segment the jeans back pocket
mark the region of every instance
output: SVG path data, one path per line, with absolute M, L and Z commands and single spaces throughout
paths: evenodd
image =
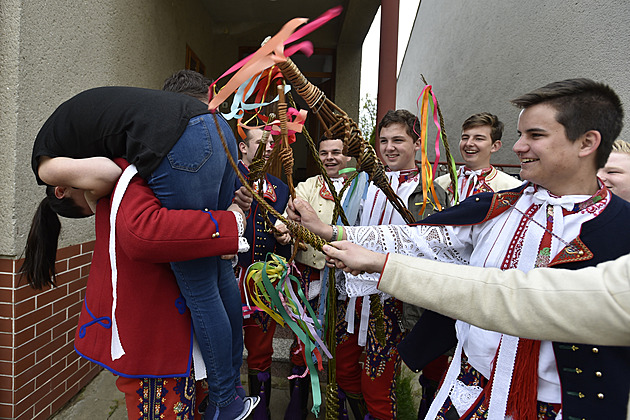
M 207 114 L 195 117 L 190 120 L 185 131 L 167 155 L 168 161 L 173 169 L 190 172 L 197 172 L 212 155 L 213 151 L 210 134 L 206 122 L 207 117 L 212 118 L 212 116 Z

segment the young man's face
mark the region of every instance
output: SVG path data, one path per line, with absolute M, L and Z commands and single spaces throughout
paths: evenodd
M 261 140 L 263 133 L 263 129 L 250 129 L 248 137 L 249 141 L 248 143 L 244 142 L 239 142 L 239 150 L 241 151 L 242 159 L 243 163 L 248 166 L 252 163 Z M 269 157 L 272 150 L 273 140 L 270 135 L 266 144 L 266 148 L 263 156 L 266 161 Z
M 416 153 L 420 148 L 420 139 L 414 140 L 407 132 L 405 123 L 394 123 L 380 129 L 379 137 L 379 150 L 386 165 L 393 171 L 397 171 L 416 168 L 415 157 Z
M 615 194 L 627 201 L 630 201 L 630 154 L 618 152 L 612 152 L 609 157 L 604 167 L 599 169 L 597 175 L 608 188 Z
M 513 147 L 513 151 L 517 154 L 521 163 L 520 177 L 548 189 L 553 194 L 559 196 L 569 194 L 586 194 L 584 182 L 578 175 L 584 162 L 579 159 L 581 146 L 580 138 L 573 142 L 568 139 L 564 126 L 556 120 L 556 110 L 549 105 L 542 103 L 527 108 L 521 111 L 518 122 L 519 139 Z
M 319 157 L 322 162 L 328 177 L 333 178 L 339 177 L 339 171 L 347 167 L 348 162 L 351 158 L 342 154 L 343 146 L 343 140 L 333 139 L 335 140 L 324 140 L 319 143 Z
M 500 140 L 492 142 L 491 133 L 491 126 L 486 125 L 471 127 L 463 130 L 459 146 L 461 155 L 466 163 L 466 167 L 472 170 L 477 170 L 484 169 L 489 167 L 491 154 L 499 150 L 502 144 Z

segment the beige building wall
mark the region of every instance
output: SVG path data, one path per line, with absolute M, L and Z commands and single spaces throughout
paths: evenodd
M 212 44 L 211 16 L 198 0 L 73 1 L 3 0 L 0 4 L 0 174 L 3 180 L 0 185 L 0 418 L 31 419 L 46 419 L 84 387 L 99 371 L 101 367 L 79 357 L 73 350 L 74 335 L 87 281 L 93 247 L 93 218 L 73 222 L 62 218 L 62 232 L 56 264 L 58 288 L 35 291 L 21 281 L 17 273 L 20 263 L 14 259 L 21 255 L 36 206 L 44 196 L 44 187 L 37 186 L 30 165 L 32 145 L 40 126 L 59 104 L 82 90 L 103 85 L 128 85 L 159 88 L 166 77 L 185 66 L 186 44 L 190 46 L 211 73 L 214 65 L 224 67 L 235 58 L 216 53 Z M 210 60 L 216 55 L 226 58 L 224 63 Z
M 210 23 L 216 20 L 200 0 L 117 0 L 95 1 L 1 0 L 0 5 L 0 174 L 3 181 L 0 185 L 0 418 L 45 419 L 58 410 L 98 373 L 101 367 L 80 357 L 72 350 L 76 327 L 85 292 L 94 243 L 93 219 L 77 220 L 62 219 L 62 231 L 56 263 L 57 287 L 37 291 L 24 284 L 18 275 L 21 255 L 35 209 L 44 196 L 44 188 L 36 185 L 30 161 L 33 142 L 40 127 L 59 104 L 85 89 L 106 85 L 127 85 L 160 89 L 166 77 L 185 66 L 186 45 L 190 46 L 205 66 L 207 75 L 216 77 L 238 60 L 238 47 L 252 45 L 247 37 L 247 22 L 233 26 Z M 353 19 L 339 43 L 344 56 L 337 58 L 337 67 L 354 65 L 360 61 L 360 43 L 355 34 L 367 31 L 371 18 L 364 7 L 362 20 Z M 358 102 L 359 86 L 355 68 L 350 68 L 338 76 L 339 105 L 353 112 Z
M 53 2 L 40 0 L 3 0 L 0 4 L 0 140 L 0 173 L 4 181 L 0 187 L 0 256 L 19 256 L 23 249 L 33 213 L 44 194 L 44 188 L 36 185 L 30 166 L 31 149 L 35 136 L 48 115 L 62 102 L 79 92 L 92 87 L 107 85 L 124 85 L 160 88 L 164 79 L 175 71 L 184 67 L 187 43 L 206 66 L 206 74 L 215 78 L 237 61 L 238 46 L 252 44 L 242 40 L 251 35 L 247 23 L 231 28 L 224 24 L 211 25 L 212 17 L 200 0 L 114 0 L 94 2 L 76 1 Z M 337 103 L 355 118 L 358 114 L 359 82 L 361 44 L 378 4 L 371 0 L 358 9 L 356 2 L 350 4 L 354 18 L 345 23 L 337 59 Z M 92 219 L 78 221 L 63 220 L 60 248 L 93 238 Z M 318 45 L 335 43 L 324 38 Z M 279 28 L 269 28 L 270 35 Z M 262 40 L 266 34 L 256 34 Z
M 37 186 L 30 165 L 32 144 L 39 129 L 47 117 L 60 103 L 82 90 L 103 85 L 125 85 L 160 88 L 164 79 L 175 71 L 184 67 L 187 43 L 206 65 L 209 72 L 214 71 L 210 16 L 198 0 L 167 1 L 163 0 L 115 0 L 94 2 L 74 1 L 54 2 L 38 0 L 3 0 L 0 6 L 0 128 L 1 137 L 0 172 L 4 181 L 0 187 L 0 255 L 13 256 L 21 254 L 34 210 L 44 194 L 43 187 Z M 63 221 L 60 247 L 83 242 L 93 237 L 92 219 L 80 221 Z
M 447 131 L 456 160 L 461 161 L 457 147 L 462 122 L 469 116 L 478 112 L 487 111 L 497 114 L 505 124 L 502 150 L 493 158 L 495 162 L 518 163 L 511 148 L 517 138 L 516 129 L 518 110 L 510 104 L 509 100 L 548 83 L 569 78 L 584 77 L 607 83 L 613 87 L 626 105 L 626 114 L 630 113 L 630 82 L 628 77 L 630 66 L 630 8 L 627 0 L 592 1 L 588 0 L 563 1 L 475 0 L 422 0 L 399 76 L 397 90 L 397 106 L 416 112 L 416 100 L 423 86 L 420 74 L 424 74 L 428 82 L 433 85 L 444 115 Z M 630 139 L 629 121 L 626 117 L 622 138 Z

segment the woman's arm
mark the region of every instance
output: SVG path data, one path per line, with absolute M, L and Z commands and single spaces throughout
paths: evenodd
M 86 191 L 86 198 L 97 199 L 110 194 L 122 172 L 119 166 L 108 158 L 102 157 L 95 157 L 78 159 L 63 157 L 58 157 L 52 158 L 44 156 L 40 158 L 40 163 L 38 169 L 38 175 L 46 184 L 54 186 L 64 186 L 77 188 Z

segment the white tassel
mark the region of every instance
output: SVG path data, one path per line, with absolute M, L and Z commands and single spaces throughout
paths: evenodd
M 114 190 L 110 215 L 109 253 L 111 270 L 112 294 L 112 304 L 111 317 L 112 321 L 111 354 L 112 360 L 116 360 L 123 356 L 125 352 L 120 339 L 116 318 L 117 296 L 117 272 L 116 249 L 116 218 L 119 207 L 125 192 L 131 179 L 137 172 L 135 165 L 131 165 L 125 169 Z

